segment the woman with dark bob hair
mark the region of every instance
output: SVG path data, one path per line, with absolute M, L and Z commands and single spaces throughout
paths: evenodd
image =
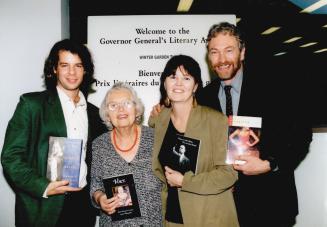
M 239 226 L 232 193 L 232 188 L 237 178 L 237 172 L 229 165 L 225 164 L 227 140 L 227 117 L 221 113 L 207 107 L 197 105 L 195 95 L 202 87 L 201 71 L 199 65 L 193 58 L 183 55 L 178 55 L 171 58 L 167 63 L 161 76 L 161 83 L 160 87 L 161 97 L 160 101 L 164 106 L 159 115 L 150 118 L 149 125 L 155 128 L 155 134 L 153 160 L 153 169 L 155 174 L 164 184 L 162 192 L 162 201 L 165 226 L 179 226 L 200 227 L 204 226 L 235 227 Z M 200 141 L 197 160 L 193 160 L 196 164 L 196 168 L 189 167 L 185 168 L 180 161 L 180 157 L 174 151 L 179 145 L 181 140 L 187 141 L 193 139 Z M 183 154 L 192 161 L 193 154 L 187 152 Z

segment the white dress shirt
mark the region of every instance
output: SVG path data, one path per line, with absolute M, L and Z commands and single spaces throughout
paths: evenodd
M 87 167 L 85 159 L 86 157 L 86 147 L 88 135 L 88 127 L 87 106 L 86 99 L 81 91 L 79 91 L 79 95 L 80 99 L 78 103 L 75 105 L 74 101 L 67 95 L 57 86 L 58 95 L 60 100 L 64 115 L 67 131 L 67 138 L 74 139 L 81 139 L 83 140 L 81 160 L 80 172 L 79 181 L 79 187 L 83 188 L 87 184 L 86 179 L 87 171 Z

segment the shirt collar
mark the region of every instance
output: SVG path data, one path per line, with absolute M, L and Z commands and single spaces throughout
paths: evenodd
M 242 82 L 243 78 L 243 72 L 242 67 L 237 73 L 234 78 L 233 78 L 231 83 L 232 89 L 233 89 L 238 93 L 240 93 L 241 89 Z M 226 85 L 224 81 L 221 81 L 221 85 L 220 85 L 223 90 Z
M 67 103 L 73 103 L 73 101 L 58 85 L 56 88 L 58 93 L 59 99 L 64 102 Z M 81 106 L 86 106 L 86 100 L 82 92 L 80 91 L 79 90 L 79 94 L 78 94 L 80 98 L 79 102 L 76 105 L 76 107 Z

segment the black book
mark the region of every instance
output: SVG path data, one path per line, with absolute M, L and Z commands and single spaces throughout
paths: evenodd
M 200 149 L 200 140 L 188 137 L 178 134 L 175 141 L 170 141 L 168 146 L 163 149 L 167 149 L 164 155 L 167 157 L 163 158 L 160 158 L 162 166 L 167 166 L 184 174 L 186 172 L 191 170 L 192 172 L 196 174 L 197 164 L 198 157 Z
M 111 198 L 115 196 L 119 198 L 120 202 L 119 203 L 119 207 L 117 208 L 115 213 L 111 215 L 112 221 L 116 221 L 126 219 L 128 219 L 141 216 L 135 185 L 133 177 L 133 174 L 128 174 L 126 175 L 122 175 L 109 178 L 103 179 L 103 182 L 107 198 Z

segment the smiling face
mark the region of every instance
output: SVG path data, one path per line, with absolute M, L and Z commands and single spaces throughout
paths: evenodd
M 245 48 L 240 49 L 240 44 L 237 38 L 227 33 L 219 33 L 209 41 L 208 46 L 208 59 L 211 67 L 221 80 L 223 80 L 227 83 L 233 79 L 237 73 L 241 68 L 242 64 L 242 60 L 244 60 Z
M 68 51 L 60 51 L 59 54 L 59 58 L 58 63 L 54 71 L 57 77 L 57 86 L 59 86 L 67 95 L 71 97 L 75 95 L 79 90 L 79 86 L 80 86 L 83 80 L 84 73 L 84 69 L 83 64 L 79 56 Z
M 170 100 L 172 104 L 175 103 L 191 103 L 192 105 L 193 99 L 193 94 L 196 90 L 197 89 L 197 85 L 195 82 L 194 78 L 186 72 L 183 66 L 179 66 L 176 71 L 175 74 L 169 75 L 171 76 L 166 77 L 164 84 L 167 95 Z
M 131 127 L 135 122 L 136 114 L 136 110 L 134 102 L 132 102 L 132 94 L 126 89 L 121 89 L 113 91 L 111 94 L 110 92 L 107 102 L 107 108 L 109 108 L 109 118 L 111 122 L 114 127 L 120 129 L 118 128 Z M 111 110 L 108 105 L 111 105 L 114 104 L 113 106 L 116 106 L 116 108 Z

